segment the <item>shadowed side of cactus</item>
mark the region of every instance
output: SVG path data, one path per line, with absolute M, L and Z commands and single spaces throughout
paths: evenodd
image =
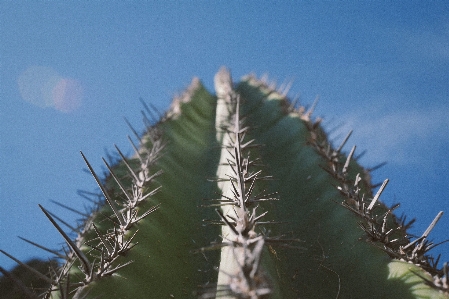
M 294 298 L 448 298 L 447 266 L 439 267 L 428 254 L 433 245 L 426 238 L 442 213 L 438 215 L 421 237 L 413 240 L 406 233 L 408 225 L 393 215 L 394 207 L 388 208 L 378 200 L 388 180 L 372 194 L 369 172 L 357 164 L 354 158 L 355 146 L 346 157 L 342 151 L 347 139 L 337 149 L 331 145 L 319 122 L 312 120 L 311 113 L 289 101 L 285 94 L 253 76 L 248 76 L 235 86 L 228 71 L 221 68 L 215 79 L 216 95 L 211 95 L 196 78 L 184 93 L 176 98 L 167 113 L 159 121 L 151 118 L 152 109 L 147 109 L 146 131 L 142 134 L 135 133 L 138 145 L 134 140 L 135 156 L 126 158 L 117 147 L 117 163 L 105 162 L 110 174 L 100 178 L 82 155 L 100 188 L 102 198 L 86 221 L 76 240 L 70 240 L 58 225 L 58 221 L 45 208 L 40 207 L 66 240 L 68 253 L 62 266 L 50 271 L 48 289 L 34 292 L 48 298 Z
M 35 292 L 37 293 L 46 291 L 50 282 L 48 280 L 47 275 L 49 275 L 50 269 L 58 266 L 57 262 L 53 260 L 47 262 L 36 259 L 33 259 L 25 263 L 19 265 L 11 271 L 7 271 L 0 267 L 0 271 L 3 275 L 0 279 L 0 298 L 19 299 L 35 296 Z M 33 270 L 41 274 L 31 274 Z M 27 269 L 27 266 L 34 270 Z

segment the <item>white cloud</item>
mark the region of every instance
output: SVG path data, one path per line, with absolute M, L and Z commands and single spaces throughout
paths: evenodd
M 346 148 L 350 148 L 353 144 L 357 145 L 359 154 L 364 150 L 368 150 L 363 159 L 368 164 L 374 165 L 385 161 L 389 163 L 404 164 L 425 164 L 428 159 L 435 160 L 441 158 L 439 155 L 449 156 L 442 148 L 449 146 L 449 107 L 434 107 L 424 111 L 409 110 L 391 111 L 378 110 L 374 112 L 371 110 L 369 115 L 360 112 L 354 111 L 344 117 L 346 123 L 333 134 L 341 136 L 351 130 L 355 130 Z

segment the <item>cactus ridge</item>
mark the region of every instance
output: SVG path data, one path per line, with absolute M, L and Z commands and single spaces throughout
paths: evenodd
M 271 238 L 256 230 L 256 226 L 266 222 L 261 221 L 268 211 L 258 213 L 259 203 L 279 200 L 271 194 L 265 194 L 264 190 L 255 195 L 256 186 L 259 181 L 271 179 L 271 176 L 261 176 L 261 170 L 253 170 L 260 162 L 252 158 L 249 152 L 259 146 L 252 141 L 245 138 L 250 129 L 245 123 L 240 114 L 240 96 L 233 90 L 231 77 L 227 69 L 221 69 L 215 79 L 218 100 L 217 109 L 217 114 L 222 113 L 221 122 L 217 122 L 217 138 L 223 144 L 217 181 L 222 192 L 221 197 L 218 201 L 221 209 L 214 208 L 221 220 L 223 240 L 219 246 L 222 250 L 217 289 L 204 294 L 201 298 L 213 298 L 217 295 L 239 298 L 264 298 L 273 291 L 268 278 L 261 266 L 264 245 L 297 240 L 283 240 L 279 238 Z
M 335 187 L 345 198 L 340 204 L 353 213 L 361 220 L 357 223 L 364 232 L 366 241 L 385 252 L 393 259 L 404 261 L 418 265 L 433 277 L 433 282 L 423 277 L 428 284 L 447 293 L 449 289 L 447 282 L 448 264 L 444 263 L 442 268 L 437 268 L 440 255 L 436 260 L 428 253 L 431 249 L 445 242 L 435 244 L 427 239 L 428 235 L 443 215 L 443 211 L 439 212 L 424 233 L 418 238 L 412 241 L 407 231 L 413 222 L 405 223 L 405 218 L 399 220 L 393 212 L 400 204 L 396 204 L 389 208 L 383 203 L 378 200 L 390 180 L 386 178 L 374 196 L 368 193 L 362 193 L 362 179 L 363 173 L 357 173 L 355 179 L 351 179 L 348 171 L 350 162 L 355 152 L 356 146 L 353 146 L 344 163 L 342 161 L 341 150 L 351 135 L 352 130 L 337 149 L 332 149 L 329 143 L 319 138 L 320 134 L 311 134 L 312 138 L 309 142 L 321 156 L 327 160 L 328 166 L 322 168 L 340 183 Z M 309 124 L 308 128 L 313 132 L 315 126 Z M 369 174 L 365 173 L 365 177 Z
M 127 122 L 139 144 L 127 136 L 135 152 L 133 157 L 127 158 L 116 145 L 116 155 L 103 159 L 107 172 L 102 175 L 96 173 L 83 153 L 81 154 L 101 193 L 79 191 L 80 195 L 95 204 L 89 213 L 82 213 L 83 226 L 69 228 L 78 234 L 74 241 L 59 225 L 65 222 L 40 205 L 42 211 L 68 244 L 60 251 L 49 249 L 23 238 L 27 242 L 51 253 L 63 263 L 59 267 L 51 260 L 47 270 L 36 270 L 5 252 L 0 251 L 37 276 L 42 284 L 30 290 L 11 273 L 0 271 L 15 281 L 26 298 L 94 298 L 105 296 L 112 298 L 185 298 L 189 297 L 253 299 L 307 297 L 313 296 L 339 298 L 363 291 L 369 296 L 408 298 L 449 298 L 448 265 L 438 266 L 440 257 L 434 259 L 428 252 L 437 245 L 427 239 L 429 234 L 444 212 L 440 212 L 420 237 L 413 238 L 406 232 L 414 221 L 406 222 L 405 217 L 397 217 L 393 212 L 399 205 L 388 207 L 379 199 L 389 180 L 384 181 L 374 195 L 369 171 L 358 166 L 354 145 L 347 156 L 342 152 L 352 132 L 335 148 L 328 139 L 319 119 L 311 119 L 317 100 L 308 110 L 286 97 L 290 84 L 279 86 L 249 74 L 235 87 L 229 71 L 223 67 L 215 77 L 215 96 L 209 94 L 196 78 L 184 93 L 174 99 L 168 111 L 164 115 L 142 101 L 145 132 L 142 136 Z M 363 283 L 356 283 L 362 273 L 367 277 Z M 365 241 L 373 246 L 367 246 L 359 241 L 361 232 Z
M 258 80 L 255 76 L 250 76 L 246 79 L 263 89 L 272 90 L 268 93 L 277 92 L 279 97 L 287 103 L 282 104 L 286 108 L 286 113 L 298 114 L 305 124 L 310 134 L 308 144 L 313 147 L 318 154 L 324 158 L 327 163 L 327 166 L 319 165 L 338 182 L 335 186 L 344 199 L 339 204 L 350 211 L 360 219 L 358 225 L 365 234 L 365 241 L 385 252 L 394 260 L 404 261 L 418 266 L 430 275 L 431 279 L 427 276 L 414 272 L 419 277 L 428 285 L 439 290 L 445 294 L 449 295 L 449 267 L 446 261 L 440 269 L 438 265 L 440 255 L 436 259 L 428 253 L 431 249 L 449 240 L 435 244 L 427 239 L 428 235 L 443 215 L 443 211 L 439 212 L 424 233 L 413 241 L 407 231 L 416 219 L 406 222 L 404 217 L 398 218 L 393 212 L 400 204 L 396 204 L 389 208 L 382 202 L 378 200 L 390 180 L 385 179 L 376 193 L 373 197 L 371 191 L 375 186 L 371 185 L 369 172 L 375 169 L 365 170 L 361 173 L 357 173 L 355 177 L 349 173 L 351 161 L 355 153 L 356 148 L 354 144 L 346 158 L 341 152 L 353 132 L 350 131 L 339 146 L 335 150 L 320 126 L 321 119 L 312 120 L 311 115 L 316 105 L 318 97 L 307 112 L 304 107 L 295 108 L 295 102 L 289 100 L 285 95 L 284 90 L 268 84 L 266 80 Z
M 64 231 L 49 212 L 39 204 L 39 207 L 67 242 L 69 252 L 64 255 L 57 253 L 58 257 L 66 260 L 60 269 L 50 268 L 50 278 L 39 273 L 40 277 L 45 277 L 50 286 L 46 291 L 35 297 L 50 298 L 84 298 L 88 293 L 84 289 L 99 279 L 113 275 L 122 268 L 134 262 L 130 261 L 120 264 L 120 257 L 124 256 L 137 244 L 132 242 L 138 230 L 131 233 L 131 229 L 140 221 L 158 209 L 160 204 L 154 205 L 138 216 L 138 207 L 159 191 L 161 187 L 153 187 L 155 178 L 162 172 L 152 170 L 164 147 L 156 128 L 152 128 L 145 136 L 153 146 L 151 147 L 142 146 L 143 141 L 139 139 L 140 144 L 139 149 L 131 142 L 135 151 L 135 155 L 139 162 L 139 166 L 131 166 L 119 148 L 115 146 L 120 158 L 128 171 L 126 179 L 116 177 L 112 166 L 103 158 L 104 163 L 109 171 L 109 175 L 118 185 L 124 196 L 124 201 L 116 202 L 119 197 L 110 195 L 106 184 L 98 176 L 83 153 L 81 154 L 88 168 L 101 190 L 104 200 L 96 201 L 97 206 L 91 216 L 84 220 L 85 225 L 78 233 L 78 238 L 74 242 Z M 93 219 L 98 217 L 98 211 L 103 206 L 105 201 L 108 205 L 113 214 L 105 217 L 107 221 L 113 223 L 113 227 L 103 232 L 95 224 Z M 122 181 L 132 180 L 131 188 L 126 188 Z M 85 252 L 85 246 L 90 247 L 89 254 L 93 258 L 88 258 Z M 48 251 L 53 252 L 55 251 L 43 248 Z M 34 245 L 34 242 L 25 240 Z M 93 229 L 95 236 L 91 235 Z M 3 251 L 5 255 L 11 256 Z

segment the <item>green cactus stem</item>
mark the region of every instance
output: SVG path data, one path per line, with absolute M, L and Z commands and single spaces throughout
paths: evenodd
M 115 161 L 104 161 L 109 173 L 105 176 L 98 176 L 83 153 L 82 156 L 99 187 L 99 193 L 91 196 L 97 203 L 85 221 L 75 240 L 70 239 L 59 225 L 60 221 L 45 208 L 40 208 L 66 241 L 65 251 L 56 252 L 39 246 L 55 254 L 60 264 L 49 263 L 35 275 L 41 283 L 38 287 L 25 288 L 36 283 L 23 280 L 22 270 L 32 275 L 30 267 L 20 266 L 0 279 L 1 294 L 5 280 L 21 281 L 16 291 L 24 298 L 220 298 L 244 299 L 283 298 L 449 298 L 447 262 L 442 266 L 428 253 L 435 245 L 427 238 L 443 213 L 439 213 L 420 238 L 412 238 L 407 232 L 411 224 L 393 214 L 397 206 L 387 207 L 380 199 L 388 179 L 379 187 L 372 186 L 369 171 L 361 167 L 354 158 L 356 150 L 354 145 L 346 155 L 343 151 L 350 134 L 336 149 L 328 139 L 319 119 L 312 119 L 312 112 L 287 99 L 286 90 L 278 90 L 251 74 L 235 85 L 228 70 L 222 67 L 215 77 L 215 94 L 209 93 L 198 79 L 194 79 L 182 95 L 174 99 L 170 109 L 158 120 L 152 119 L 153 111 L 145 105 L 147 126 L 142 134 L 133 129 L 134 137 L 129 139 L 135 151 L 133 157 L 125 157 L 118 147 Z

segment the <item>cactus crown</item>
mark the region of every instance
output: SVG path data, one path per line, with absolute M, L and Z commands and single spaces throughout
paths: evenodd
M 346 157 L 342 151 L 350 135 L 335 149 L 328 140 L 319 120 L 312 120 L 313 105 L 309 111 L 286 98 L 287 89 L 278 89 L 253 76 L 247 76 L 235 87 L 229 72 L 223 67 L 215 77 L 216 95 L 210 95 L 196 78 L 181 97 L 175 98 L 169 110 L 157 120 L 152 109 L 144 103 L 145 134 L 139 134 L 131 127 L 138 144 L 128 137 L 135 152 L 133 157 L 127 158 L 118 147 L 115 161 L 104 161 L 109 174 L 99 177 L 82 152 L 82 157 L 99 187 L 100 193 L 81 193 L 95 202 L 92 213 L 85 219 L 76 239 L 72 240 L 59 225 L 63 221 L 41 206 L 42 210 L 68 244 L 62 251 L 51 250 L 28 240 L 24 240 L 54 254 L 62 263 L 49 262 L 47 271 L 38 270 L 5 252 L 0 251 L 15 260 L 27 271 L 33 272 L 43 284 L 33 284 L 32 291 L 11 273 L 1 270 L 5 276 L 14 280 L 27 298 L 96 298 L 101 295 L 110 298 L 185 298 L 191 296 L 206 298 L 240 298 L 347 297 L 353 293 L 379 297 L 387 296 L 405 298 L 449 298 L 447 262 L 439 269 L 438 261 L 427 253 L 437 245 L 428 240 L 428 235 L 444 212 L 439 213 L 421 236 L 412 240 L 407 231 L 413 222 L 395 216 L 394 210 L 399 206 L 387 207 L 379 199 L 388 182 L 387 178 L 373 195 L 369 172 L 356 163 L 354 146 Z M 360 242 L 360 235 L 372 246 Z M 366 276 L 365 282 L 358 281 L 361 274 Z

